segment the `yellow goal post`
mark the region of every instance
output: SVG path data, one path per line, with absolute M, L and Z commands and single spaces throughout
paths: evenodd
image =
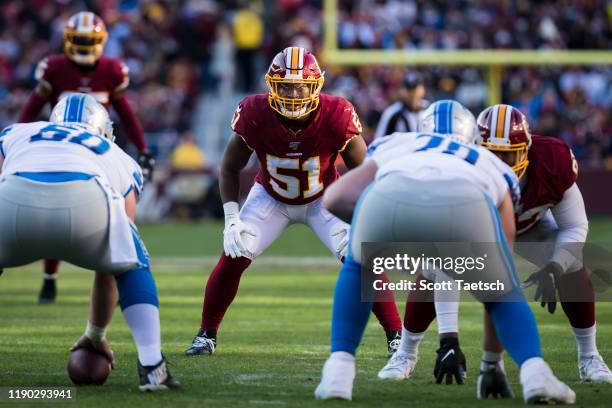
M 504 66 L 522 66 L 529 65 L 533 66 L 568 65 L 581 66 L 604 65 L 612 65 L 612 51 L 604 50 L 581 50 L 577 51 L 551 50 L 497 50 L 491 49 L 447 51 L 443 50 L 392 50 L 370 49 L 338 49 L 337 35 L 339 22 L 338 15 L 338 0 L 324 0 L 323 7 L 324 28 L 323 35 L 323 60 L 325 64 L 344 66 L 378 65 L 433 66 L 443 65 L 464 66 L 480 66 L 486 68 L 489 93 L 488 101 L 490 105 L 501 102 L 501 85 Z

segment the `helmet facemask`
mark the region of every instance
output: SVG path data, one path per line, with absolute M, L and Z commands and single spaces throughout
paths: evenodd
M 324 79 L 323 74 L 318 78 L 312 77 L 304 78 L 283 78 L 279 75 L 272 75 L 266 74 L 265 79 L 269 89 L 269 103 L 272 109 L 288 119 L 300 119 L 306 117 L 319 106 L 319 96 L 323 85 Z M 286 92 L 284 88 L 291 88 L 292 86 L 301 89 Z M 296 96 L 286 96 L 290 93 Z
M 482 142 L 482 146 L 494 153 L 508 153 L 515 152 L 515 157 L 512 163 L 507 163 L 514 171 L 519 179 L 524 176 L 529 163 L 528 156 L 528 148 L 527 143 L 507 144 L 497 144 L 493 142 Z
M 107 32 L 79 33 L 74 30 L 67 29 L 64 34 L 64 49 L 69 58 L 78 64 L 87 65 L 93 65 L 101 57 L 105 43 L 107 39 Z

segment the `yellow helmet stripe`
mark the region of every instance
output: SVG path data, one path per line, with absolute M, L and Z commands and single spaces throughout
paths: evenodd
M 503 138 L 504 136 L 504 130 L 505 120 L 507 109 L 507 105 L 499 105 L 499 109 L 497 113 L 496 120 L 496 128 L 495 137 L 498 138 Z

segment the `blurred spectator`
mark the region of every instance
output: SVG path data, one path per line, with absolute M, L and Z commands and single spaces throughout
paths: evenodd
M 171 169 L 170 176 L 165 186 L 165 193 L 171 204 L 171 211 L 178 219 L 191 218 L 199 218 L 212 205 L 213 209 L 221 204 L 206 199 L 211 188 L 216 180 L 207 167 L 205 155 L 196 144 L 193 135 L 188 132 L 182 135 L 179 143 L 171 154 Z
M 420 113 L 429 106 L 429 102 L 423 99 L 425 95 L 425 89 L 424 82 L 420 74 L 416 72 L 408 72 L 405 76 L 402 90 L 398 101 L 392 104 L 387 108 L 383 112 L 374 135 L 374 139 L 388 135 L 394 132 L 416 132 Z
M 262 19 L 257 12 L 252 9 L 252 6 L 247 6 L 238 10 L 233 19 L 233 26 L 237 65 L 239 69 L 240 90 L 245 93 L 250 93 L 254 90 L 257 56 L 263 43 L 264 28 Z
M 172 168 L 176 171 L 187 171 L 202 170 L 206 165 L 206 159 L 204 154 L 195 142 L 193 135 L 189 133 L 187 133 L 182 136 L 180 141 L 171 154 L 171 160 L 170 160 Z

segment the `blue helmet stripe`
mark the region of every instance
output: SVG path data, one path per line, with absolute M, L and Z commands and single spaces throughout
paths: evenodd
M 65 113 L 64 118 L 64 122 L 78 122 L 81 120 L 83 107 L 84 97 L 83 95 L 76 95 L 67 97 L 67 104 Z
M 81 122 L 83 114 L 83 110 L 85 98 L 82 96 L 79 97 L 79 102 L 77 110 L 77 122 Z
M 438 120 L 438 124 L 436 132 L 442 134 L 446 134 L 450 133 L 449 130 L 450 121 L 449 118 L 449 101 L 442 101 L 439 105 L 437 112 Z
M 447 116 L 448 120 L 448 129 L 449 129 L 448 133 L 455 133 L 453 132 L 452 119 L 452 113 L 454 104 L 452 102 L 448 102 L 448 105 L 449 107 Z

